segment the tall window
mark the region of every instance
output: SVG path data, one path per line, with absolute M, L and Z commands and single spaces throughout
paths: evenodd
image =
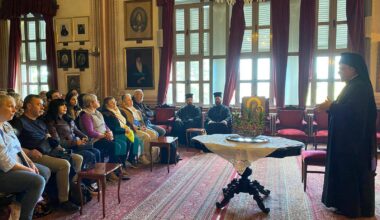
M 261 3 L 244 4 L 244 11 L 246 27 L 244 34 L 242 45 L 237 89 L 235 92 L 235 100 L 232 100 L 232 103 L 240 103 L 243 97 L 255 95 L 260 96 L 271 97 L 271 43 L 271 35 L 270 2 L 259 2 Z
M 28 14 L 21 17 L 21 32 L 22 36 L 21 59 L 21 74 L 22 96 L 24 97 L 29 94 L 38 94 L 41 90 L 49 91 L 48 82 L 48 74 L 46 62 L 46 43 L 45 22 L 41 15 Z
M 185 93 L 194 93 L 193 99 L 194 103 L 199 103 L 205 105 L 210 105 L 210 99 L 211 90 L 210 63 L 210 6 L 206 3 L 196 3 L 194 4 L 190 4 L 176 5 L 175 10 L 175 50 L 173 58 L 173 65 L 167 99 L 167 103 L 176 103 L 180 104 L 185 102 Z
M 346 0 L 318 0 L 318 23 L 316 33 L 317 31 L 317 40 L 315 48 L 316 54 L 314 61 L 315 66 L 313 80 L 312 80 L 307 104 L 312 106 L 316 104 L 321 103 L 328 97 L 333 100 L 336 99 L 343 88 L 345 84 L 341 81 L 338 73 L 339 67 L 340 53 L 347 51 L 348 47 L 348 32 L 346 12 Z

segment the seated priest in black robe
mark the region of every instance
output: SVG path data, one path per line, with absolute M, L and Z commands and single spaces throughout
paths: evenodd
M 193 94 L 189 93 L 190 94 L 186 94 L 186 105 L 179 109 L 177 113 L 176 114 L 176 119 L 174 125 L 174 132 L 176 136 L 178 136 L 180 144 L 185 144 L 186 142 L 186 129 L 191 128 L 201 128 L 202 124 L 201 119 L 202 121 L 202 118 L 201 109 L 193 104 Z
M 207 134 L 227 134 L 231 133 L 232 125 L 232 119 L 230 111 L 228 107 L 222 104 L 222 100 L 221 97 L 222 93 L 220 92 L 215 92 L 214 94 L 215 104 L 214 106 L 210 108 L 207 114 L 205 122 L 205 126 Z
M 367 68 L 364 59 L 360 55 L 352 53 L 343 53 L 340 60 L 339 73 L 342 81 L 346 82 L 346 85 L 336 100 L 334 101 L 327 100 L 318 106 L 316 110 L 327 111 L 329 115 L 329 122 L 326 166 L 322 198 L 322 202 L 328 207 L 336 208 L 335 212 L 351 218 L 368 217 L 373 217 L 375 213 L 375 191 L 374 180 L 377 160 L 376 145 L 376 107 L 373 90 L 369 77 Z

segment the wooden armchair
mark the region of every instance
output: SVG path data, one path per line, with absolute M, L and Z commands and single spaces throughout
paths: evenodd
M 326 112 L 322 111 L 318 112 L 319 111 L 314 110 L 313 115 L 313 143 L 315 150 L 317 150 L 317 146 L 320 142 L 321 143 L 327 144 L 328 138 L 328 115 Z
M 170 107 L 158 107 L 155 109 L 155 113 L 154 124 L 166 130 L 166 135 L 170 135 L 174 124 L 175 118 L 175 107 Z
M 305 132 L 307 129 L 307 123 L 304 119 L 305 115 L 305 113 L 304 109 L 298 109 L 294 108 L 290 109 L 288 108 L 284 108 L 286 109 L 278 109 L 277 111 L 276 130 L 276 134 L 279 136 L 303 142 L 306 145 L 305 150 L 307 147 L 309 137 L 307 133 Z

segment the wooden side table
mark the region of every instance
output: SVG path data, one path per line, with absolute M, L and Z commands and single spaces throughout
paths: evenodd
M 170 147 L 173 142 L 176 142 L 177 147 L 178 145 L 178 139 L 177 137 L 163 136 L 161 137 L 159 137 L 150 141 L 150 149 L 151 167 L 151 171 L 152 173 L 153 166 L 152 147 L 155 146 L 159 147 L 160 148 L 167 148 L 168 156 L 168 161 L 167 165 L 168 173 L 170 172 L 169 168 L 170 162 Z M 176 162 L 175 163 L 176 165 Z
M 105 205 L 106 179 L 106 175 L 107 175 L 113 172 L 118 169 L 119 169 L 120 172 L 118 184 L 118 203 L 120 204 L 121 201 L 120 196 L 120 185 L 121 181 L 122 165 L 117 163 L 95 163 L 95 168 L 88 170 L 79 172 L 78 175 L 78 184 L 80 196 L 81 203 L 80 214 L 82 214 L 83 206 L 83 201 L 81 189 L 81 184 L 80 184 L 82 179 L 92 179 L 97 181 L 98 187 L 98 188 L 103 187 L 101 188 L 102 194 L 103 216 L 104 219 L 105 215 Z M 98 192 L 98 203 L 100 200 L 100 189 Z
M 189 144 L 189 135 L 193 134 L 194 133 L 198 134 L 199 135 L 204 135 L 206 134 L 206 130 L 203 128 L 190 128 L 186 129 L 186 141 L 187 147 L 191 146 Z

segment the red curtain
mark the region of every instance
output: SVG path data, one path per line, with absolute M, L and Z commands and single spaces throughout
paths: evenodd
M 304 108 L 306 107 L 306 101 L 309 83 L 312 76 L 313 70 L 313 54 L 315 42 L 316 15 L 316 0 L 301 0 L 300 14 L 299 37 L 299 80 L 298 85 L 299 103 L 299 107 Z
M 273 50 L 272 55 L 273 78 L 274 86 L 274 95 L 276 102 L 276 107 L 280 108 L 284 107 L 285 88 L 286 72 L 288 52 L 289 36 L 289 0 L 271 0 L 271 13 L 272 31 L 273 35 L 272 40 L 272 46 Z
M 349 47 L 352 51 L 361 54 L 364 58 L 364 40 L 365 36 L 364 27 L 365 23 L 364 12 L 364 1 L 362 0 L 347 0 L 346 5 L 346 11 L 348 27 L 348 37 Z
M 49 74 L 48 79 L 49 89 L 58 89 L 57 70 L 56 56 L 55 47 L 54 32 L 53 17 L 49 15 L 44 15 L 44 19 L 46 23 L 46 49 L 47 63 L 47 67 Z
M 16 82 L 16 77 L 20 67 L 20 57 L 21 39 L 20 18 L 12 18 L 10 24 L 9 48 L 8 71 L 8 83 L 7 87 L 10 88 L 15 88 Z
M 3 0 L 1 9 L 0 10 L 0 19 L 10 19 L 11 21 L 8 64 L 9 64 L 8 87 L 13 88 L 15 87 L 17 72 L 19 71 L 20 59 L 21 38 L 20 21 L 20 15 L 31 13 L 41 14 L 43 15 L 46 23 L 46 33 L 47 63 L 49 74 L 49 85 L 50 89 L 57 89 L 57 77 L 55 48 L 54 35 L 54 30 L 52 18 L 56 15 L 57 7 L 56 1 L 52 0 Z
M 233 96 L 233 94 L 236 88 L 237 74 L 239 70 L 239 63 L 241 50 L 245 27 L 244 10 L 243 11 L 244 4 L 243 0 L 237 0 L 233 7 L 232 12 L 228 46 L 228 52 L 226 70 L 226 80 L 225 84 L 223 100 L 223 104 L 228 106 Z
M 162 15 L 163 38 L 163 47 L 161 53 L 160 68 L 159 77 L 158 94 L 157 101 L 158 105 L 165 103 L 168 89 L 170 80 L 170 75 L 172 62 L 173 48 L 173 31 L 174 9 L 174 0 L 157 0 L 157 6 L 162 6 L 162 11 L 163 17 Z

